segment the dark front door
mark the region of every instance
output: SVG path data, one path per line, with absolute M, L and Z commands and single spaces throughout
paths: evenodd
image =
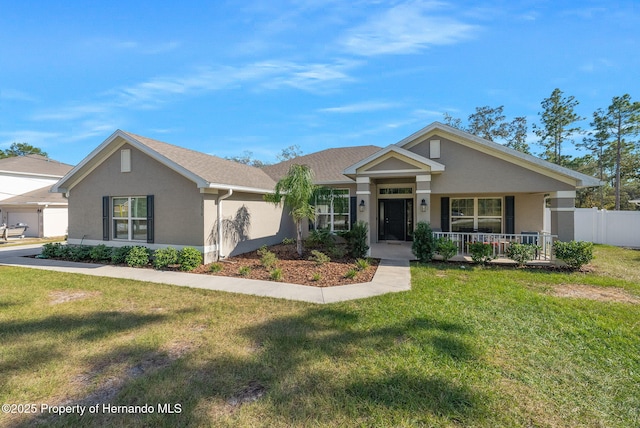
M 378 231 L 380 240 L 400 240 L 402 241 L 410 239 L 409 233 L 412 229 L 413 207 L 413 200 L 409 199 L 379 199 L 379 226 Z

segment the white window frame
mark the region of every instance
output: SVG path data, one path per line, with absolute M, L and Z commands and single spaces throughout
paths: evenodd
M 465 219 L 463 218 L 473 219 L 473 229 L 478 231 L 479 219 L 500 219 L 500 233 L 504 232 L 504 223 L 503 219 L 504 213 L 504 197 L 458 197 L 456 198 L 451 198 L 450 201 L 449 211 L 450 217 L 451 229 L 453 232 L 453 219 Z M 498 199 L 501 201 L 500 210 L 500 216 L 479 215 L 479 199 Z M 465 200 L 471 198 L 474 202 L 474 214 L 472 215 L 453 216 L 453 208 L 454 200 Z
M 328 216 L 327 224 L 329 225 L 329 232 L 333 234 L 336 233 L 335 226 L 335 216 L 338 215 L 342 216 L 346 215 L 346 229 L 339 229 L 339 231 L 346 231 L 350 230 L 351 220 L 351 210 L 350 189 L 346 188 L 336 188 L 331 190 L 331 194 L 329 197 L 328 204 L 320 204 L 317 198 L 316 201 L 316 211 L 315 228 L 317 231 L 320 223 L 319 218 L 322 216 Z M 340 212 L 336 213 L 334 210 L 334 200 L 337 198 L 344 198 L 346 201 L 346 212 Z M 334 195 L 334 191 L 346 192 L 338 195 Z M 320 207 L 327 207 L 327 212 L 322 212 Z
M 142 239 L 134 239 L 133 234 L 133 222 L 143 220 L 146 222 L 148 219 L 146 215 L 143 217 L 133 217 L 131 208 L 133 199 L 142 199 L 147 200 L 147 196 L 115 196 L 111 198 L 111 223 L 113 231 L 112 234 L 112 239 L 116 241 L 146 242 L 146 238 Z M 117 217 L 113 215 L 115 211 L 115 199 L 127 199 L 126 206 L 127 204 L 127 216 Z M 127 220 L 127 239 L 117 237 L 117 221 Z

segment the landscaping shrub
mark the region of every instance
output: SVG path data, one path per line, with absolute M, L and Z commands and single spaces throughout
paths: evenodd
M 590 262 L 593 258 L 593 243 L 584 241 L 572 241 L 568 242 L 556 241 L 553 245 L 554 253 L 556 257 L 564 262 L 573 269 L 579 269 L 584 265 Z
M 165 268 L 170 265 L 178 263 L 179 257 L 179 252 L 175 248 L 171 247 L 166 247 L 155 250 L 154 255 L 154 259 L 153 264 L 156 269 L 161 269 Z
M 113 249 L 103 244 L 95 246 L 90 249 L 90 258 L 95 261 L 100 261 L 111 260 L 112 254 Z
M 458 253 L 458 248 L 456 243 L 450 239 L 445 237 L 443 237 L 436 240 L 436 245 L 435 252 L 442 256 L 444 261 L 448 261 Z
M 126 264 L 131 267 L 142 267 L 148 265 L 150 257 L 150 251 L 147 247 L 141 246 L 133 246 L 128 252 L 125 258 Z
M 490 244 L 481 242 L 474 242 L 469 245 L 469 249 L 472 259 L 474 263 L 486 264 L 492 260 L 493 250 L 492 246 Z
M 251 268 L 248 266 L 242 266 L 241 268 L 240 266 L 238 273 L 242 276 L 248 276 L 251 272 Z
M 516 262 L 519 267 L 526 265 L 526 263 L 532 260 L 536 257 L 536 251 L 540 250 L 540 247 L 532 244 L 510 243 L 505 253 L 507 257 Z
M 183 271 L 189 271 L 193 270 L 202 264 L 203 260 L 202 254 L 196 248 L 190 247 L 184 247 L 179 253 L 179 257 L 180 269 Z
M 257 252 L 260 257 L 261 263 L 266 269 L 270 269 L 275 266 L 278 260 L 276 256 L 273 252 L 269 251 L 266 246 L 262 246 Z
M 62 258 L 60 255 L 61 251 L 61 247 L 63 247 L 64 246 L 60 243 L 46 243 L 45 245 L 44 243 L 41 253 L 41 257 L 44 258 Z
M 327 251 L 331 259 L 335 260 L 339 260 L 345 257 L 346 251 L 346 249 L 341 245 L 336 245 L 336 246 L 329 248 Z
M 305 243 L 307 247 L 312 248 L 324 248 L 322 249 L 332 248 L 335 244 L 335 237 L 327 230 L 312 230 L 309 235 Z
M 282 269 L 278 268 L 274 268 L 270 273 L 270 279 L 274 281 L 282 281 L 283 277 Z
M 221 271 L 222 271 L 223 267 L 221 263 L 212 263 L 209 267 L 209 271 L 212 273 L 217 273 Z
M 312 281 L 316 281 L 314 282 L 320 281 L 322 277 L 320 273 L 316 272 L 312 274 Z
M 73 261 L 77 262 L 89 260 L 90 256 L 91 248 L 88 246 L 81 245 L 79 246 L 69 246 L 68 251 L 68 258 Z
M 112 263 L 117 265 L 126 263 L 126 260 L 128 255 L 130 251 L 133 247 L 129 246 L 122 246 L 124 247 L 120 247 L 114 248 L 114 249 L 112 253 L 111 260 Z
M 340 235 L 345 238 L 347 245 L 347 251 L 350 256 L 356 258 L 361 258 L 366 257 L 369 249 L 367 242 L 368 224 L 363 221 L 357 221 L 350 230 L 343 233 Z
M 413 233 L 412 251 L 419 261 L 423 263 L 429 262 L 433 257 L 435 250 L 435 240 L 429 223 L 423 222 L 418 222 Z
M 309 258 L 309 260 L 313 261 L 319 266 L 327 263 L 331 261 L 330 257 L 320 251 L 316 250 L 312 250 L 311 253 L 312 254 Z
M 344 274 L 344 277 L 350 279 L 352 279 L 356 277 L 358 273 L 358 270 L 354 268 L 352 268 Z
M 291 245 L 296 243 L 296 242 L 295 238 L 284 238 L 282 242 L 283 245 Z
M 365 258 L 358 258 L 356 261 L 356 268 L 359 270 L 364 270 L 370 266 L 370 262 L 369 259 Z

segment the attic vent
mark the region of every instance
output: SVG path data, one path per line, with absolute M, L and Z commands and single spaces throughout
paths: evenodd
M 440 140 L 430 140 L 430 157 L 431 159 L 435 159 L 440 158 Z
M 131 150 L 129 149 L 125 149 L 121 150 L 121 172 L 125 173 L 126 172 L 131 172 Z

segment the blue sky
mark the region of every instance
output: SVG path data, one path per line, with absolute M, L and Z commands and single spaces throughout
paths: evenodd
M 298 144 L 305 154 L 329 147 L 372 144 L 383 146 L 394 143 L 434 121 L 442 121 L 444 112 L 464 119 L 478 107 L 504 105 L 507 118 L 526 116 L 530 124 L 538 122 L 539 103 L 557 87 L 580 102 L 577 112 L 589 119 L 595 109 L 608 107 L 612 97 L 630 93 L 633 100 L 640 100 L 640 1 L 618 1 L 343 1 L 286 0 L 252 1 L 170 1 L 48 2 L 0 0 L 0 148 L 23 141 L 42 148 L 53 158 L 74 165 L 118 128 L 222 157 L 252 152 L 256 158 L 272 162 L 283 147 Z

